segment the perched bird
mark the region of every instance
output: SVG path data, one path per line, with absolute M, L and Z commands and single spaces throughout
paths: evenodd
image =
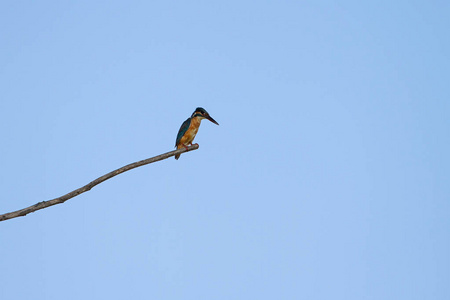
M 178 149 L 185 147 L 187 150 L 188 145 L 192 145 L 192 143 L 197 133 L 202 120 L 207 119 L 217 125 L 219 125 L 209 114 L 204 108 L 198 107 L 193 113 L 190 118 L 183 122 L 181 126 L 177 135 L 175 147 Z M 175 159 L 179 160 L 180 154 L 175 155 Z

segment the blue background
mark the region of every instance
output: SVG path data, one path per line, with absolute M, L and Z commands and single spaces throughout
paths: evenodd
M 0 223 L 0 296 L 6 299 L 450 299 L 450 120 L 450 3 L 446 1 L 279 1 L 3 1 L 0 7 L 0 70 L 1 190 L 0 213 L 5 213 L 65 194 L 118 167 L 172 150 L 180 124 L 200 105 L 220 123 L 220 127 L 204 120 L 195 141 L 200 144 L 199 150 L 126 172 L 63 204 Z

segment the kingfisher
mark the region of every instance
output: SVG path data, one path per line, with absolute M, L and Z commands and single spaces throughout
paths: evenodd
M 183 122 L 181 126 L 177 135 L 175 147 L 178 149 L 184 148 L 188 149 L 188 145 L 192 145 L 192 143 L 197 133 L 201 123 L 201 120 L 206 119 L 217 125 L 219 125 L 209 114 L 204 108 L 198 107 L 193 113 L 190 118 Z M 180 154 L 175 155 L 175 159 L 178 160 L 180 156 Z

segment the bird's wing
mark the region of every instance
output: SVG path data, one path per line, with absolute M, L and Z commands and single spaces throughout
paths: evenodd
M 181 139 L 188 129 L 190 125 L 191 121 L 191 118 L 189 118 L 185 121 L 184 121 L 180 128 L 178 133 L 177 135 L 175 147 L 177 147 L 177 146 Z

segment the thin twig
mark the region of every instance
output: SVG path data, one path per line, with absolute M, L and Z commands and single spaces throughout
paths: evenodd
M 60 197 L 51 200 L 45 201 L 40 202 L 26 208 L 12 212 L 0 215 L 0 221 L 3 221 L 14 218 L 27 215 L 28 214 L 47 207 L 62 203 L 80 194 L 90 190 L 95 186 L 117 175 L 135 168 L 152 163 L 169 158 L 169 157 L 186 152 L 198 149 L 199 148 L 198 144 L 194 144 L 186 149 L 184 148 L 165 153 L 157 156 L 136 162 L 127 165 L 104 175 L 90 182 L 84 186 L 73 191 Z

